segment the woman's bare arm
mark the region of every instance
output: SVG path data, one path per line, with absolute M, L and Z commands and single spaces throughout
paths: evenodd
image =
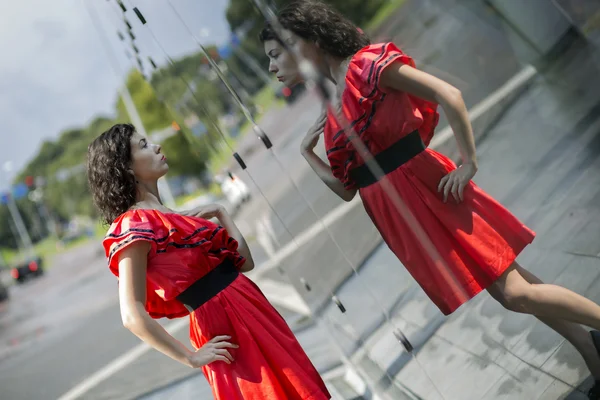
M 445 113 L 456 138 L 463 162 L 460 169 L 448 175 L 446 179 L 440 182 L 440 190 L 444 190 L 445 200 L 451 191 L 457 201 L 462 198 L 462 190 L 474 175 L 478 167 L 474 137 L 467 110 L 460 91 L 448 83 L 431 75 L 397 61 L 382 72 L 380 80 L 380 86 L 385 89 L 392 89 L 405 92 L 440 105 Z
M 467 110 L 460 91 L 448 83 L 431 75 L 407 65 L 400 63 L 396 63 L 385 69 L 382 73 L 380 80 L 380 85 L 385 88 L 390 88 L 412 94 L 425 100 L 439 104 L 443 109 L 456 137 L 461 154 L 463 162 L 477 164 L 475 144 L 472 129 Z
M 145 311 L 146 295 L 146 279 L 147 257 L 151 247 L 150 243 L 138 241 L 127 246 L 119 255 L 119 295 L 120 309 L 123 325 L 147 344 L 166 355 L 183 364 L 192 367 L 190 359 L 194 352 L 173 337 Z
M 313 170 L 326 186 L 342 199 L 347 202 L 351 201 L 355 197 L 357 190 L 353 188 L 349 190 L 345 188 L 343 183 L 333 175 L 330 165 L 325 162 L 314 152 L 314 148 L 318 142 L 319 138 L 323 133 L 324 126 L 327 116 L 327 110 L 324 110 L 314 125 L 310 128 L 302 142 L 301 147 L 301 153 Z
M 216 216 L 220 223 L 226 230 L 229 235 L 238 242 L 238 253 L 246 259 L 240 270 L 242 272 L 246 272 L 251 271 L 254 267 L 254 262 L 248 245 L 244 237 L 231 217 L 224 207 L 221 207 Z
M 228 235 L 238 242 L 238 253 L 246 259 L 245 263 L 240 269 L 241 272 L 246 272 L 251 271 L 254 267 L 254 262 L 249 248 L 241 232 L 225 208 L 225 207 L 220 204 L 208 204 L 210 205 L 200 206 L 190 210 L 178 212 L 180 215 L 193 216 L 207 220 L 216 219 L 223 228 L 227 231 Z

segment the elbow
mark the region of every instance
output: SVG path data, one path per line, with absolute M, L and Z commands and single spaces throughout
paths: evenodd
M 345 190 L 344 193 L 342 193 L 340 197 L 341 197 L 343 201 L 347 202 L 351 202 L 354 198 L 356 194 L 356 190 Z
M 243 272 L 248 272 L 253 270 L 255 265 L 253 259 L 251 258 L 246 258 L 246 259 L 243 265 L 241 266 L 240 271 Z
M 436 98 L 438 104 L 448 107 L 459 108 L 465 106 L 463 97 L 461 91 L 457 88 L 451 85 L 446 85 L 443 89 L 438 92 Z
M 133 333 L 138 332 L 141 326 L 143 325 L 142 316 L 139 315 L 134 313 L 122 313 L 121 317 L 123 326 L 127 329 Z

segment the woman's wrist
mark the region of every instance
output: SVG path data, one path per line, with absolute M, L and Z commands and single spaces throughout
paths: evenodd
M 196 366 L 195 366 L 192 358 L 195 353 L 191 351 L 186 347 L 185 348 L 185 353 L 183 359 L 181 360 L 183 364 L 191 368 L 196 368 Z
M 217 213 L 217 216 L 221 216 L 225 214 L 226 214 L 227 210 L 226 209 L 222 204 L 218 204 L 216 215 Z
M 314 148 L 302 148 L 301 150 L 301 154 L 306 158 L 310 156 L 310 155 L 314 155 Z
M 471 158 L 473 159 L 470 159 L 463 161 L 463 165 L 469 165 L 475 169 L 476 172 L 478 169 L 478 162 L 476 158 Z

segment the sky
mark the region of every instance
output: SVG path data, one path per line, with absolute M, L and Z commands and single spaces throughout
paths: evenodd
M 84 126 L 97 115 L 113 115 L 118 88 L 134 61 L 126 59 L 125 48 L 131 49 L 129 36 L 124 43 L 116 35 L 117 28 L 125 33 L 122 11 L 115 0 L 35 0 L 13 1 L 0 1 L 0 52 L 3 56 L 0 65 L 0 188 L 6 187 L 6 183 L 35 155 L 44 140 L 55 139 L 65 129 Z M 123 0 L 127 8 L 126 17 L 132 25 L 141 57 L 145 61 L 149 54 L 159 66 L 167 63 L 165 56 L 153 39 L 148 29 L 152 29 L 160 44 L 173 59 L 199 50 L 193 38 L 169 6 L 170 2 L 196 37 L 204 44 L 222 44 L 229 40 L 229 26 L 224 15 L 230 0 Z M 88 12 L 86 5 L 98 19 L 102 34 L 107 38 L 112 56 L 117 61 L 112 63 Z M 135 5 L 140 9 L 148 22 L 143 26 L 132 10 Z M 12 164 L 12 171 L 6 172 L 4 166 L 7 162 Z

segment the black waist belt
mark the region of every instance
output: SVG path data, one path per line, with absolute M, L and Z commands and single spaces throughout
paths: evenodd
M 394 143 L 393 145 L 374 156 L 374 159 L 382 170 L 385 175 L 389 174 L 420 153 L 426 148 L 417 130 L 416 130 Z M 373 174 L 365 163 L 349 171 L 349 177 L 359 188 L 363 188 L 375 183 L 378 181 L 377 177 Z
M 204 276 L 195 282 L 175 298 L 185 305 L 186 308 L 191 312 L 198 308 L 215 296 L 233 282 L 239 274 L 232 261 L 227 259 L 220 264 Z

